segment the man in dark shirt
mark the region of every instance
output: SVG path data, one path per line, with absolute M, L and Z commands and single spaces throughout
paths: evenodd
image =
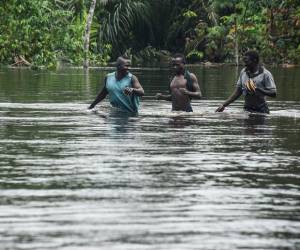
M 245 102 L 244 107 L 245 111 L 252 112 L 265 113 L 269 113 L 269 109 L 266 100 L 266 96 L 272 97 L 276 97 L 277 92 L 275 83 L 272 74 L 266 69 L 259 64 L 259 54 L 255 51 L 249 51 L 245 53 L 243 60 L 245 64 L 245 68 L 241 72 L 238 81 L 237 81 L 235 90 L 232 94 L 221 106 L 217 108 L 216 112 L 223 112 L 226 107 L 237 99 L 243 94 L 245 97 Z

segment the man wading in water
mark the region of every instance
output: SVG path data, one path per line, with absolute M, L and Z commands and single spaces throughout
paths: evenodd
M 139 106 L 139 97 L 144 95 L 144 91 L 137 77 L 133 75 L 129 72 L 130 60 L 124 56 L 120 56 L 117 60 L 116 65 L 116 72 L 114 72 L 107 74 L 104 81 L 105 85 L 104 86 L 88 109 L 92 109 L 108 95 L 112 106 L 117 108 L 123 111 L 133 113 L 137 113 Z
M 259 64 L 259 54 L 255 51 L 249 51 L 245 53 L 243 60 L 245 64 L 245 68 L 241 72 L 238 80 L 236 84 L 236 89 L 228 99 L 218 108 L 217 108 L 216 112 L 223 112 L 226 107 L 237 99 L 243 94 L 245 98 L 244 110 L 250 112 L 269 113 L 269 109 L 266 100 L 266 96 L 272 97 L 276 97 L 276 86 L 271 73 L 266 69 Z
M 188 72 L 185 68 L 185 64 L 186 62 L 184 56 L 180 54 L 176 54 L 172 59 L 172 63 L 174 71 L 175 71 L 175 75 L 170 84 L 170 89 L 171 95 L 163 95 L 160 93 L 155 94 L 158 100 L 163 100 L 172 101 L 172 111 L 181 111 L 192 112 L 191 98 L 200 99 L 202 96 L 200 88 L 196 76 L 192 73 Z

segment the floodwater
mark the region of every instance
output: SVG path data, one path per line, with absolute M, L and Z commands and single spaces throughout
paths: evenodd
M 238 71 L 233 67 L 204 68 L 196 66 L 190 69 L 199 77 L 204 98 L 193 102 L 194 114 L 174 113 L 170 112 L 170 103 L 154 99 L 155 92 L 168 92 L 169 71 L 165 69 L 133 69 L 132 72 L 138 76 L 146 92 L 141 104 L 141 110 L 139 116 L 128 116 L 111 109 L 107 100 L 97 106 L 98 112 L 88 113 L 86 109 L 102 85 L 106 70 L 92 69 L 87 73 L 80 69 L 65 69 L 54 72 L 32 71 L 25 69 L 0 69 L 0 249 L 65 249 L 100 249 L 119 250 L 146 249 L 156 250 L 165 249 L 178 250 L 193 249 L 216 250 L 250 249 L 257 250 L 300 249 L 300 68 L 269 68 L 275 78 L 279 93 L 277 99 L 269 99 L 270 115 L 250 115 L 242 111 L 243 102 L 242 98 L 226 109 L 224 113 L 213 112 L 232 91 Z

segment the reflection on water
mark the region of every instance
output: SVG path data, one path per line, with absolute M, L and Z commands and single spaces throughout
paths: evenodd
M 248 114 L 242 111 L 242 100 L 236 102 L 223 113 L 214 113 L 215 109 L 227 94 L 224 90 L 224 77 L 229 80 L 234 79 L 234 71 L 229 75 L 230 69 L 199 69 L 195 70 L 202 82 L 206 99 L 193 102 L 194 113 L 171 112 L 171 103 L 155 101 L 151 96 L 167 89 L 165 70 L 148 71 L 136 70 L 148 94 L 143 100 L 140 114 L 136 116 L 122 114 L 110 108 L 107 101 L 97 107 L 97 112 L 86 112 L 86 108 L 100 87 L 97 83 L 102 80 L 105 72 L 96 70 L 90 71 L 88 77 L 80 70 L 70 70 L 58 73 L 3 70 L 0 76 L 0 140 L 0 241 L 2 249 L 204 249 L 298 249 L 300 245 L 299 235 L 300 229 L 300 170 L 299 166 L 300 158 L 300 100 L 298 96 L 281 93 L 278 99 L 270 101 L 271 115 Z M 293 91 L 299 93 L 299 88 L 291 82 L 294 87 Z M 299 76 L 299 71 L 288 73 Z M 282 91 L 291 91 L 283 87 Z

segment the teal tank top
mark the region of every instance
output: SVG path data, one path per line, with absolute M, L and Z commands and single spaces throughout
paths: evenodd
M 128 73 L 126 76 L 119 80 L 116 79 L 116 72 L 111 73 L 107 74 L 106 79 L 106 88 L 108 92 L 111 105 L 122 110 L 129 112 L 137 113 L 138 112 L 139 104 L 139 97 L 135 95 L 129 96 L 125 95 L 123 91 L 127 87 L 132 87 L 132 74 Z

